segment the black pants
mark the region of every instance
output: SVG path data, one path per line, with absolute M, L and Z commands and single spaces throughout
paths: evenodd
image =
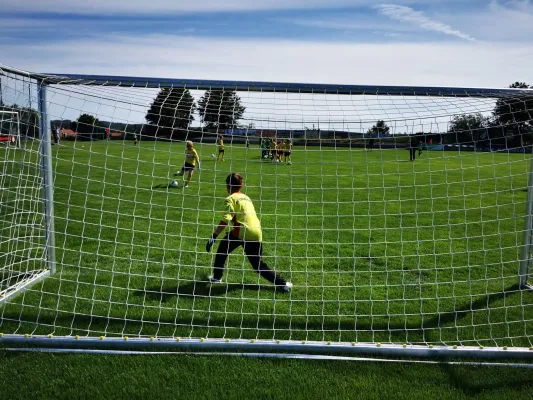
M 232 233 L 227 233 L 220 243 L 215 257 L 214 272 L 214 278 L 221 279 L 223 275 L 225 262 L 228 255 L 240 246 L 243 246 L 246 255 L 251 265 L 261 276 L 277 286 L 283 286 L 286 284 L 286 280 L 277 275 L 274 271 L 270 269 L 262 259 L 262 242 L 257 242 L 245 241 L 235 237 Z

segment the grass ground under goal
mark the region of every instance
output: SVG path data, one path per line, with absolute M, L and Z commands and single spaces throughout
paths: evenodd
M 0 351 L 0 390 L 5 399 L 75 399 L 79 398 L 102 399 L 146 399 L 150 398 L 167 399 L 243 399 L 252 397 L 259 399 L 312 399 L 316 398 L 341 399 L 426 399 L 430 398 L 447 399 L 532 399 L 531 382 L 533 378 L 533 370 L 498 367 L 479 367 L 439 365 L 387 364 L 360 362 L 249 359 L 234 357 L 171 356 L 167 355 L 153 356 L 99 355 L 77 354 L 66 355 L 7 352 Z
M 530 155 L 459 152 L 426 152 L 412 164 L 405 149 L 366 152 L 362 149 L 295 147 L 292 166 L 260 160 L 258 147 L 226 146 L 226 163 L 217 163 L 209 156 L 216 151 L 213 145 L 197 145 L 203 164 L 189 188 L 168 188 L 169 178 L 183 163 L 183 143 L 142 142 L 137 148 L 130 142 L 64 142 L 54 148 L 57 273 L 3 307 L 0 332 L 69 335 L 84 335 L 288 339 L 374 342 L 447 343 L 530 346 L 533 294 L 516 288 Z M 223 285 L 213 287 L 204 282 L 211 271 L 213 255 L 205 253 L 204 245 L 223 212 L 224 180 L 229 172 L 244 173 L 247 193 L 252 199 L 263 224 L 266 262 L 295 284 L 291 294 L 274 292 L 268 284 L 258 278 L 239 251 L 230 257 Z

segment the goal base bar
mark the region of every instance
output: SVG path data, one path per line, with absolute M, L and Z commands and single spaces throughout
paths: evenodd
M 478 361 L 458 361 L 436 360 L 422 360 L 379 358 L 350 356 L 338 355 L 306 354 L 278 353 L 254 353 L 232 352 L 197 352 L 153 351 L 119 350 L 81 349 L 43 348 L 5 348 L 6 351 L 72 354 L 82 353 L 87 354 L 122 355 L 150 355 L 173 356 L 217 356 L 249 358 L 293 359 L 301 360 L 328 361 L 348 361 L 363 362 L 386 363 L 401 363 L 443 365 L 475 366 L 510 367 L 518 368 L 533 369 L 533 363 L 527 363 L 496 362 Z
M 45 270 L 32 274 L 31 278 L 24 279 L 12 286 L 0 292 L 0 306 L 6 303 L 10 298 L 15 296 L 26 290 L 33 285 L 37 283 L 50 275 L 50 270 Z
M 165 350 L 169 351 L 192 352 L 198 351 L 207 352 L 225 352 L 238 351 L 254 353 L 274 353 L 374 355 L 388 357 L 452 358 L 523 359 L 533 359 L 533 348 L 515 347 L 449 346 L 425 345 L 364 343 L 300 342 L 294 341 L 252 340 L 201 339 L 139 338 L 94 338 L 65 336 L 67 337 L 20 335 L 0 335 L 0 347 L 40 347 L 61 349 L 96 350 L 120 350 L 127 351 L 140 350 L 156 352 Z

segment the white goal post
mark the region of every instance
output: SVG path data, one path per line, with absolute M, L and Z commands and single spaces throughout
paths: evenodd
M 0 65 L 3 107 L 25 109 L 22 132 L 39 132 L 20 149 L 0 148 L 0 331 L 0 345 L 35 345 L 47 347 L 117 349 L 135 348 L 220 351 L 381 354 L 399 356 L 533 357 L 533 292 L 529 283 L 533 237 L 533 90 L 345 85 L 195 80 L 31 73 Z M 244 197 L 228 201 L 230 173 L 242 175 Z M 229 231 L 213 236 L 220 220 L 239 223 L 241 229 Z

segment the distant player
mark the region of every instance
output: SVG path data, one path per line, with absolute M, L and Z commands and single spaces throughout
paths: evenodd
M 250 146 L 249 141 L 249 140 L 247 137 L 246 142 L 246 148 L 249 149 L 249 144 Z
M 284 150 L 285 144 L 283 140 L 279 140 L 277 143 L 276 154 L 276 162 L 281 162 L 283 157 Z
M 264 143 L 265 155 L 263 158 L 270 158 L 270 150 L 271 142 L 270 138 L 266 138 L 268 139 L 265 139 L 263 143 Z
M 138 143 L 138 137 L 136 133 L 134 133 L 134 145 L 135 147 Z
M 53 128 L 54 141 L 57 146 L 60 142 L 60 130 L 58 126 L 54 125 Z
M 225 154 L 224 143 L 224 139 L 223 135 L 220 135 L 217 141 L 217 145 L 218 151 L 217 161 L 219 161 L 219 158 L 222 163 L 225 159 L 224 158 Z
M 289 139 L 285 141 L 284 152 L 284 156 L 285 162 L 289 165 L 293 164 L 292 163 L 291 161 L 292 147 L 292 143 L 290 139 Z
M 417 142 L 415 136 L 411 136 L 409 140 L 408 147 L 408 148 L 410 152 L 410 161 L 415 161 L 416 155 Z
M 272 161 L 276 161 L 275 160 L 277 156 L 277 143 L 274 137 L 270 142 L 270 157 Z
M 367 151 L 372 151 L 372 150 L 374 146 L 374 138 L 372 137 L 370 137 L 369 141 L 368 139 L 368 144 Z
M 420 157 L 422 153 L 423 149 L 423 145 L 422 141 L 419 141 L 418 144 L 418 156 Z
M 272 271 L 262 259 L 262 232 L 261 225 L 252 202 L 248 196 L 241 192 L 243 185 L 243 179 L 241 175 L 233 173 L 226 177 L 226 187 L 229 195 L 225 200 L 225 212 L 216 229 L 206 244 L 206 252 L 210 251 L 216 239 L 225 229 L 229 222 L 232 222 L 233 227 L 220 242 L 215 258 L 213 275 L 208 278 L 211 283 L 220 283 L 224 272 L 224 265 L 229 254 L 239 247 L 242 246 L 251 265 L 261 276 L 283 291 L 290 291 L 293 285 Z
M 174 176 L 183 176 L 188 171 L 188 175 L 184 187 L 188 187 L 193 175 L 196 164 L 200 170 L 200 160 L 198 155 L 196 151 L 193 146 L 193 141 L 187 141 L 186 143 L 185 160 L 184 164 L 180 171 L 175 173 Z

